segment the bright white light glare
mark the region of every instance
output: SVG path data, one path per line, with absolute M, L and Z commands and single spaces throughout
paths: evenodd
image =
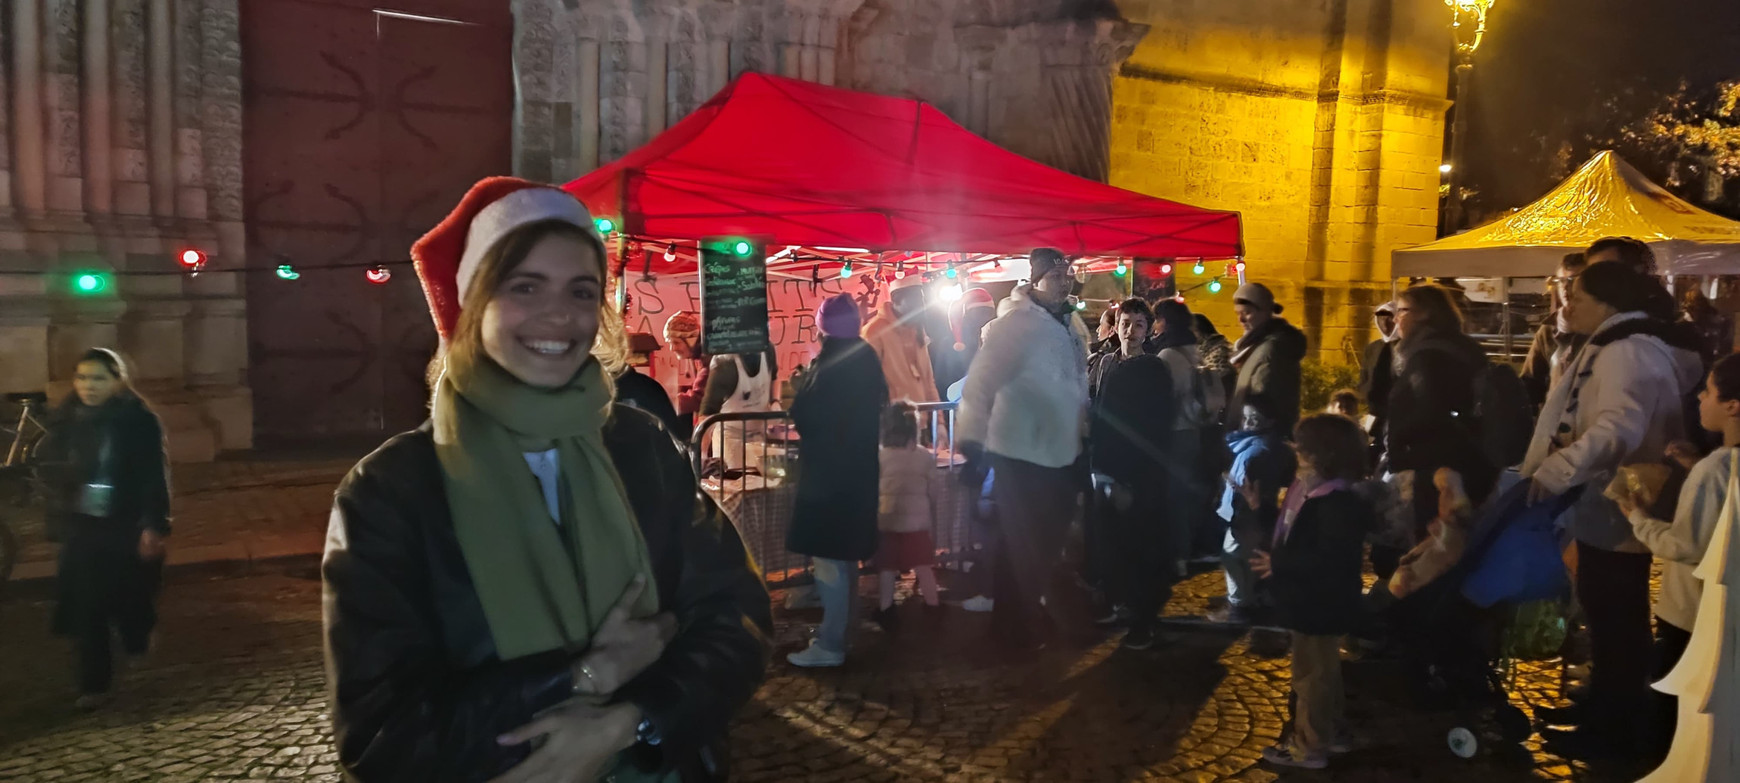
M 1453 169 L 1453 165 L 1449 163 L 1445 163 L 1440 165 L 1439 170 L 1441 174 L 1446 174 L 1450 173 Z
M 945 302 L 953 302 L 959 300 L 964 294 L 962 287 L 958 284 L 953 284 L 942 287 L 939 293 L 941 299 Z

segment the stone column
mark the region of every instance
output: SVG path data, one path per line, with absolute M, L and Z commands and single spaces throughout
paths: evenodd
M 201 55 L 202 64 L 203 146 L 211 219 L 218 222 L 220 250 L 227 257 L 239 260 L 245 258 L 245 236 L 243 225 L 241 138 L 242 133 L 241 61 L 238 0 L 204 0 Z
M 516 84 L 513 126 L 514 174 L 537 181 L 551 180 L 551 145 L 554 128 L 552 109 L 551 82 L 553 77 L 556 24 L 551 4 L 545 0 L 524 0 L 515 5 L 513 54 Z
M 173 17 L 176 32 L 174 43 L 175 90 L 173 118 L 175 137 L 176 214 L 183 219 L 204 220 L 207 216 L 207 196 L 204 179 L 203 142 L 200 104 L 202 75 L 201 54 L 201 0 L 176 0 Z
M 82 213 L 85 208 L 80 107 L 80 3 L 76 0 L 45 0 L 44 49 L 43 55 L 47 138 L 47 203 L 51 210 L 66 213 Z
M 176 176 L 173 103 L 174 92 L 173 69 L 173 48 L 174 36 L 171 0 L 149 0 L 149 151 L 149 171 L 152 214 L 161 219 L 173 218 L 176 213 Z
M 1114 20 L 1059 21 L 1030 27 L 1028 37 L 1038 39 L 1042 61 L 1046 100 L 1051 112 L 1049 155 L 1041 160 L 1075 174 L 1104 183 L 1109 177 L 1110 164 L 1111 74 L 1131 53 L 1147 27 Z
M 110 108 L 111 90 L 109 74 L 110 26 L 109 0 L 85 0 L 82 50 L 84 62 L 84 152 L 86 165 L 84 199 L 88 212 L 98 215 L 108 215 L 113 209 L 112 188 Z
M 701 29 L 697 62 L 697 88 L 702 94 L 696 104 L 696 108 L 724 88 L 732 79 L 730 41 L 737 22 L 737 13 L 735 7 L 710 4 L 700 10 Z
M 960 119 L 968 129 L 981 136 L 990 137 L 990 113 L 994 63 L 997 50 L 1009 37 L 1007 29 L 987 26 L 957 28 L 956 39 L 962 51 L 962 63 L 968 74 L 968 90 L 964 114 Z
M 13 52 L 13 106 L 16 110 L 13 133 L 17 207 L 26 214 L 41 215 L 46 209 L 46 179 L 43 131 L 42 69 L 40 0 L 11 0 Z
M 577 119 L 575 126 L 577 156 L 580 170 L 584 172 L 597 168 L 599 164 L 600 132 L 600 42 L 594 38 L 586 38 L 579 41 L 576 48 L 576 78 L 575 103 Z
M 113 24 L 114 53 L 113 105 L 113 171 L 116 212 L 125 215 L 142 216 L 151 214 L 147 169 L 146 39 L 145 0 L 110 0 L 114 3 Z
M 646 89 L 644 103 L 644 117 L 643 142 L 652 138 L 665 129 L 667 123 L 666 114 L 668 75 L 668 46 L 665 40 L 649 37 L 646 43 Z
M 10 223 L 13 201 L 12 195 L 11 156 L 10 143 L 0 142 L 0 224 Z M 12 89 L 9 80 L 9 68 L 4 58 L 0 58 L 0 140 L 11 140 L 11 125 L 9 102 L 4 96 L 9 95 Z M 8 36 L 6 32 L 7 22 L 4 14 L 0 12 L 0 52 L 7 51 Z

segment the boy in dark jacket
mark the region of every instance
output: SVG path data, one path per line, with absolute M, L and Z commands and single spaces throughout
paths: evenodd
M 1295 458 L 1273 416 L 1264 411 L 1261 400 L 1247 401 L 1242 412 L 1242 427 L 1225 435 L 1232 461 L 1217 509 L 1218 516 L 1229 525 L 1224 541 L 1222 561 L 1227 583 L 1227 606 L 1209 614 L 1210 621 L 1250 625 L 1260 619 L 1258 612 L 1265 602 L 1262 589 L 1251 572 L 1249 562 L 1253 552 L 1268 546 L 1279 510 L 1278 499 L 1281 491 L 1293 482 L 1296 470 Z M 1256 503 L 1248 502 L 1247 496 L 1255 497 Z
M 1339 647 L 1340 637 L 1356 629 L 1361 615 L 1363 537 L 1373 523 L 1372 509 L 1351 489 L 1366 473 L 1366 442 L 1356 422 L 1335 414 L 1316 414 L 1299 421 L 1294 433 L 1300 475 L 1289 489 L 1268 551 L 1256 551 L 1251 560 L 1252 572 L 1271 583 L 1277 605 L 1278 623 L 1290 631 L 1292 652 L 1293 726 L 1291 741 L 1264 749 L 1263 760 L 1282 766 L 1318 769 L 1326 768 L 1330 752 L 1346 747 L 1339 739 L 1344 719 L 1344 698 Z

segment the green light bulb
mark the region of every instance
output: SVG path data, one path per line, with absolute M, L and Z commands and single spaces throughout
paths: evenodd
M 738 241 L 733 246 L 733 252 L 740 257 L 746 257 L 750 255 L 754 247 L 747 241 Z
M 104 286 L 102 278 L 98 275 L 93 273 L 84 273 L 79 275 L 75 279 L 75 284 L 78 290 L 82 293 L 95 293 L 101 291 Z
M 614 231 L 616 226 L 613 220 L 603 217 L 595 219 L 595 225 L 600 234 L 608 235 Z
M 1199 261 L 1193 267 L 1193 273 L 1197 275 L 1202 275 L 1205 271 L 1205 265 Z
M 1222 289 L 1222 284 L 1218 278 L 1211 281 L 1208 285 L 1208 292 L 1218 294 Z
M 276 267 L 276 275 L 281 279 L 288 281 L 293 281 L 299 279 L 300 275 L 290 264 L 284 264 Z

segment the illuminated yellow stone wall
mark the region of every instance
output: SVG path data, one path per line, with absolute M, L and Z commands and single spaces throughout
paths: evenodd
M 1388 297 L 1390 250 L 1434 239 L 1449 62 L 1448 13 L 1441 0 L 1328 0 L 1324 2 L 1282 2 L 1275 0 L 1117 0 L 1125 19 L 1151 28 L 1113 80 L 1110 178 L 1113 185 L 1206 207 L 1238 210 L 1243 214 L 1249 278 L 1270 285 L 1293 322 L 1305 329 L 1319 358 L 1328 362 L 1352 361 L 1370 337 L 1371 308 Z M 1232 281 L 1217 297 L 1202 287 L 1185 295 L 1192 308 L 1205 313 L 1231 338 L 1240 334 L 1231 310 Z M 1180 290 L 1225 272 L 1224 264 L 1208 263 L 1207 276 L 1197 277 L 1187 262 L 1177 267 Z

